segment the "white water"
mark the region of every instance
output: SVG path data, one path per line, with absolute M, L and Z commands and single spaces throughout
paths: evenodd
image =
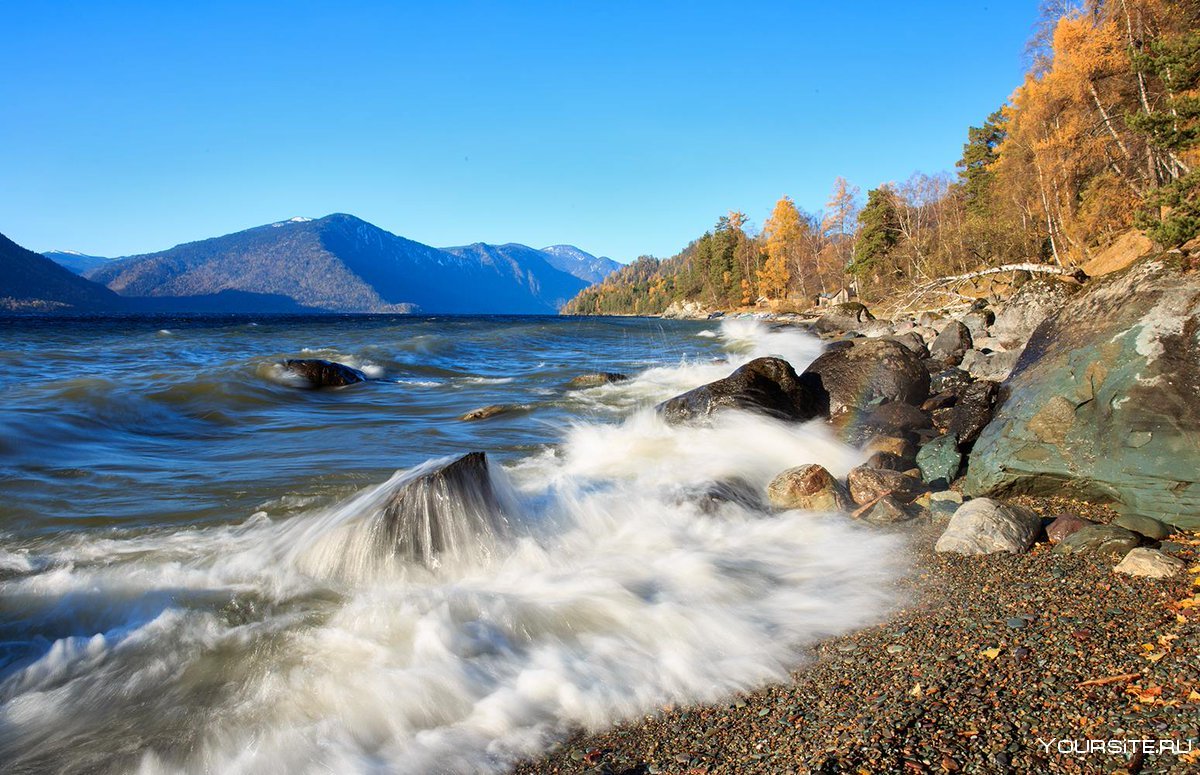
M 573 727 L 594 729 L 674 703 L 711 701 L 786 676 L 814 641 L 877 621 L 893 603 L 889 582 L 900 572 L 897 538 L 858 526 L 841 515 L 792 512 L 771 516 L 726 503 L 714 514 L 703 513 L 688 493 L 713 481 L 737 479 L 760 491 L 774 474 L 793 465 L 817 461 L 841 475 L 860 459 L 817 424 L 792 425 L 751 415 L 724 415 L 707 428 L 667 428 L 646 405 L 723 375 L 752 356 L 780 353 L 800 368 L 819 351 L 816 342 L 796 333 L 770 333 L 756 324 L 730 320 L 720 328 L 730 350 L 730 362 L 650 369 L 631 381 L 576 392 L 573 399 L 631 414 L 618 424 L 582 424 L 566 430 L 559 448 L 524 459 L 494 478 L 512 501 L 511 533 L 494 536 L 433 570 L 368 552 L 382 503 L 417 472 L 402 473 L 333 507 L 274 522 L 260 514 L 227 527 L 63 538 L 36 557 L 4 556 L 0 565 L 16 573 L 0 584 L 6 615 L 19 610 L 31 631 L 54 633 L 40 657 L 0 683 L 0 758 L 13 769 L 252 773 L 336 772 L 465 773 L 501 770 L 516 757 L 536 754 Z

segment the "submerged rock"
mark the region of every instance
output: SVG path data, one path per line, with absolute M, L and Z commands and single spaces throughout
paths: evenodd
M 657 410 L 669 424 L 679 423 L 704 419 L 721 410 L 738 409 L 756 412 L 784 419 L 802 421 L 822 415 L 823 405 L 809 382 L 801 379 L 787 361 L 772 357 L 757 358 L 738 368 L 729 376 L 687 392 L 659 404 Z
M 834 478 L 824 467 L 814 464 L 809 464 L 786 470 L 774 478 L 768 486 L 768 500 L 775 508 L 787 510 L 796 509 L 815 511 L 841 511 L 850 508 L 853 504 L 849 494 L 843 485 Z
M 1008 396 L 974 446 L 963 490 L 967 493 L 1057 495 L 1119 502 L 1122 511 L 1156 517 L 1183 527 L 1200 527 L 1200 388 L 1200 275 L 1185 273 L 1157 261 L 1145 261 L 1120 272 L 1094 280 L 1063 304 L 1060 311 L 1041 325 L 1028 343 L 1004 389 Z
M 367 377 L 363 372 L 341 363 L 320 359 L 288 359 L 283 362 L 282 367 L 287 373 L 306 380 L 313 387 L 340 387 L 366 381 Z
M 764 505 L 759 492 L 743 479 L 731 479 L 722 481 L 712 482 L 701 486 L 688 489 L 684 494 L 684 500 L 694 502 L 704 514 L 715 514 L 726 504 L 733 504 L 749 511 L 763 511 Z
M 606 384 L 629 380 L 628 376 L 622 373 L 608 372 L 598 372 L 596 373 L 590 373 L 577 376 L 568 382 L 568 387 L 578 389 L 595 387 Z
M 445 556 L 463 556 L 508 533 L 509 516 L 493 485 L 487 457 L 483 452 L 472 452 L 436 469 L 412 479 L 390 497 L 382 512 L 380 540 L 387 551 L 403 559 L 422 563 L 428 567 L 437 567 Z
M 843 346 L 828 350 L 815 360 L 801 376 L 812 384 L 832 415 L 882 402 L 900 402 L 919 406 L 928 396 L 930 379 L 928 373 L 917 357 L 906 347 L 894 341 L 882 339 L 852 341 Z
M 477 421 L 516 411 L 521 407 L 507 404 L 497 404 L 482 407 L 472 410 L 462 415 L 459 419 L 463 421 Z
M 956 510 L 950 520 L 945 531 L 935 544 L 935 551 L 970 555 L 987 554 L 1000 552 L 1021 553 L 1029 549 L 1041 529 L 1041 520 L 1034 512 L 1019 506 L 1003 504 L 987 498 L 978 498 L 965 503 Z

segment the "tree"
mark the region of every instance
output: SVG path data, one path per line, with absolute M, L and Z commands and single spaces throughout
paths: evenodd
M 776 204 L 771 215 L 764 225 L 763 235 L 765 239 L 767 257 L 759 273 L 759 293 L 768 298 L 779 298 L 785 296 L 791 276 L 791 268 L 795 263 L 802 247 L 803 233 L 803 223 L 797 207 L 789 197 L 783 196 Z
M 962 158 L 956 163 L 963 186 L 965 205 L 970 214 L 987 215 L 990 205 L 991 186 L 994 179 L 994 172 L 991 168 L 999 157 L 998 150 L 1005 137 L 1004 118 L 1001 109 L 989 115 L 982 126 L 968 128 L 968 142 L 964 144 Z
M 861 281 L 866 278 L 877 279 L 879 273 L 887 264 L 900 238 L 899 220 L 896 207 L 896 193 L 887 185 L 869 191 L 867 203 L 858 216 L 859 226 L 853 261 L 847 269 Z
M 835 182 L 822 223 L 822 231 L 830 242 L 840 271 L 844 271 L 851 263 L 853 251 L 853 239 L 856 228 L 858 212 L 858 198 L 860 190 L 839 176 Z

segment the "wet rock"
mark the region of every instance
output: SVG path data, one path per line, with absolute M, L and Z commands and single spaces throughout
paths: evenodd
M 951 367 L 933 374 L 930 379 L 930 392 L 934 394 L 949 393 L 956 395 L 975 380 L 968 372 L 956 367 Z
M 1040 518 L 1033 512 L 1020 506 L 1005 504 L 986 498 L 978 498 L 965 503 L 957 509 L 951 518 L 944 533 L 935 544 L 935 551 L 971 555 L 1001 552 L 1022 553 L 1030 548 L 1041 528 Z
M 972 340 L 970 331 L 963 323 L 956 321 L 950 321 L 931 344 L 929 350 L 931 359 L 947 366 L 957 366 L 962 360 L 965 353 L 972 348 Z
M 1005 386 L 1006 399 L 973 448 L 964 490 L 971 494 L 1033 494 L 1116 501 L 1124 513 L 1162 516 L 1180 527 L 1200 528 L 1200 378 L 1200 275 L 1187 273 L 1156 260 L 1143 260 L 1120 272 L 1094 279 L 1061 305 L 1061 311 L 1043 322 L 1030 340 Z
M 1175 575 L 1182 571 L 1186 565 L 1183 561 L 1151 548 L 1132 548 L 1114 568 L 1115 572 L 1134 576 L 1154 578 L 1167 578 Z
M 341 363 L 320 359 L 289 359 L 284 361 L 282 367 L 287 373 L 306 380 L 313 388 L 330 387 L 341 387 L 366 381 L 367 377 L 363 372 Z
M 916 462 L 926 483 L 941 482 L 948 485 L 956 479 L 962 463 L 962 455 L 959 451 L 956 437 L 952 434 L 941 436 L 926 443 L 917 454 Z
M 768 486 L 768 500 L 773 507 L 784 510 L 797 509 L 815 511 L 843 511 L 853 506 L 849 491 L 823 467 L 814 463 L 789 469 L 776 476 Z
M 1130 550 L 1138 546 L 1140 540 L 1138 535 L 1126 529 L 1110 525 L 1095 524 L 1085 526 L 1066 537 L 1055 546 L 1054 551 L 1062 554 L 1095 553 L 1122 556 Z
M 954 407 L 949 410 L 947 430 L 957 439 L 960 449 L 969 450 L 984 429 L 992 419 L 998 394 L 999 385 L 991 381 L 982 380 L 970 384 L 961 391 Z
M 872 454 L 864 464 L 866 467 L 903 472 L 910 469 L 913 462 L 911 459 L 906 459 L 892 453 L 883 451 L 877 451 Z
M 914 462 L 917 450 L 916 446 L 910 439 L 900 436 L 878 435 L 868 440 L 862 447 L 865 452 L 872 454 L 881 452 L 893 455 L 905 461 Z
M 885 495 L 853 512 L 852 517 L 877 525 L 889 525 L 914 519 L 918 510 L 889 495 Z
M 902 502 L 910 502 L 926 490 L 925 486 L 919 479 L 902 472 L 871 468 L 864 465 L 851 470 L 847 479 L 849 491 L 852 498 L 857 504 L 866 504 L 886 495 L 890 495 Z
M 626 375 L 621 373 L 609 372 L 597 372 L 580 375 L 575 377 L 568 382 L 568 387 L 576 389 L 596 387 L 601 385 L 618 382 L 625 381 L 630 378 Z
M 684 498 L 698 505 L 702 513 L 710 515 L 716 513 L 726 504 L 733 504 L 749 511 L 762 511 L 764 507 L 761 497 L 754 487 L 743 479 L 733 479 L 709 483 L 700 487 L 691 489 L 684 494 Z
M 383 509 L 380 534 L 381 547 L 393 556 L 422 563 L 428 567 L 437 567 L 445 556 L 463 556 L 508 532 L 508 511 L 493 487 L 487 456 L 481 452 L 471 452 L 445 465 L 417 476 L 391 495 Z
M 879 435 L 894 436 L 909 438 L 915 432 L 932 428 L 932 420 L 929 414 L 918 407 L 905 403 L 891 402 L 867 408 L 853 418 L 844 428 L 843 435 L 851 443 L 856 444 Z
M 972 349 L 967 352 L 960 362 L 960 366 L 976 379 L 990 380 L 1000 382 L 1005 381 L 1014 369 L 1021 353 L 1017 350 L 1001 352 L 987 353 Z
M 496 404 L 478 408 L 465 413 L 459 419 L 463 421 L 477 421 L 516 411 L 518 407 L 506 404 Z
M 1165 538 L 1173 532 L 1171 528 L 1156 519 L 1140 515 L 1126 514 L 1115 519 L 1112 524 L 1123 528 L 1155 541 L 1159 541 Z
M 826 403 L 820 391 L 812 386 L 811 380 L 804 380 L 797 376 L 790 364 L 779 358 L 768 357 L 756 359 L 740 367 L 729 376 L 675 397 L 658 405 L 657 410 L 669 424 L 702 420 L 721 410 L 736 409 L 756 412 L 784 419 L 800 421 L 823 415 Z
M 828 350 L 815 360 L 801 377 L 810 383 L 827 405 L 829 414 L 834 415 L 884 401 L 918 405 L 928 397 L 929 375 L 917 357 L 903 345 L 886 339 L 855 340 L 847 347 Z
M 1055 280 L 1036 279 L 1023 284 L 1009 299 L 998 313 L 989 331 L 1007 348 L 1022 347 L 1040 324 L 1063 307 L 1071 293 L 1072 287 Z
M 920 405 L 923 411 L 932 413 L 938 410 L 948 409 L 954 405 L 957 401 L 958 397 L 955 393 L 949 391 L 945 391 L 932 396 Z M 934 417 L 935 427 L 940 427 L 937 423 Z
M 1054 518 L 1046 528 L 1047 537 L 1050 543 L 1057 544 L 1084 527 L 1096 524 L 1092 521 L 1080 516 L 1068 514 L 1063 514 Z

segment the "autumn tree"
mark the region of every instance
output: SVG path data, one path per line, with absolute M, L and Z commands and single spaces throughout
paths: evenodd
M 766 259 L 758 275 L 760 294 L 768 299 L 785 297 L 792 274 L 792 268 L 797 266 L 803 245 L 803 223 L 798 209 L 790 197 L 784 196 L 776 204 L 771 215 L 764 225 L 763 235 L 765 239 Z M 805 293 L 802 275 L 797 277 L 801 287 L 801 294 Z

